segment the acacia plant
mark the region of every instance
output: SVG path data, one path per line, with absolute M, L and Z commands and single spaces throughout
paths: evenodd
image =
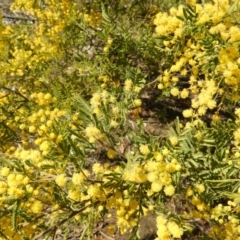
M 106 0 L 85 1 L 53 0 L 15 0 L 11 7 L 11 11 L 21 11 L 30 16 L 32 20 L 11 25 L 1 24 L 0 35 L 0 183 L 0 239 L 71 239 L 76 232 L 79 239 L 92 239 L 102 232 L 97 227 L 99 222 L 104 222 L 107 227 L 106 235 L 113 238 L 126 232 L 130 239 L 138 239 L 141 218 L 151 212 L 156 219 L 156 240 L 187 239 L 193 236 L 197 239 L 240 239 L 240 165 L 240 117 L 239 96 L 240 50 L 239 1 L 217 0 L 198 3 L 193 0 L 172 2 L 171 7 L 168 1 Z M 159 123 L 152 132 L 147 128 L 154 126 L 149 119 Z

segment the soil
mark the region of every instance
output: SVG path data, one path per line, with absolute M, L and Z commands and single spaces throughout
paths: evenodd
M 14 0 L 1 0 L 0 5 L 0 9 L 3 15 L 4 14 L 11 14 L 11 11 L 9 10 L 10 6 L 13 1 Z

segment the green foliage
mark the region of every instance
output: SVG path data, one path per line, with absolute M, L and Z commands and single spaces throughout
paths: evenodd
M 240 132 L 239 85 L 240 63 L 238 15 L 238 1 L 229 1 L 210 3 L 190 1 L 145 1 L 139 0 L 123 1 L 73 1 L 63 0 L 25 1 L 16 0 L 10 9 L 22 11 L 34 18 L 33 24 L 24 22 L 10 26 L 1 25 L 0 34 L 0 146 L 1 150 L 0 169 L 0 239 L 68 239 L 74 237 L 81 239 L 91 239 L 102 234 L 101 223 L 106 226 L 108 238 L 126 234 L 130 240 L 140 238 L 139 229 L 142 218 L 152 212 L 156 220 L 156 239 L 177 239 L 191 237 L 199 239 L 234 239 L 239 237 L 239 196 Z M 194 236 L 197 221 L 208 226 Z

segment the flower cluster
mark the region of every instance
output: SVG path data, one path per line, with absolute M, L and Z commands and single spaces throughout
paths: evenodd
M 45 239 L 54 236 L 68 238 L 68 233 L 78 227 L 81 231 L 81 238 L 93 237 L 93 233 L 99 234 L 99 222 L 104 220 L 107 227 L 107 234 L 114 238 L 118 235 L 131 233 L 135 239 L 142 217 L 152 213 L 156 218 L 157 240 L 177 239 L 192 236 L 195 222 L 209 223 L 209 229 L 200 232 L 201 238 L 238 239 L 240 235 L 239 222 L 239 193 L 240 147 L 239 68 L 240 61 L 239 44 L 240 37 L 238 24 L 239 14 L 235 11 L 239 6 L 238 2 L 232 3 L 227 0 L 199 4 L 194 0 L 187 0 L 185 5 L 170 8 L 168 12 L 160 12 L 153 16 L 158 8 L 152 3 L 144 3 L 144 9 L 133 0 L 116 2 L 106 0 L 103 4 L 98 0 L 84 4 L 80 1 L 58 0 L 33 1 L 15 0 L 10 9 L 14 11 L 22 11 L 31 16 L 32 22 L 0 26 L 0 210 L 0 239 Z M 180 117 L 171 122 L 167 114 L 178 115 L 181 102 L 183 106 Z M 147 124 L 154 128 L 154 134 L 147 130 Z M 170 127 L 161 129 L 166 120 Z M 168 101 L 175 104 L 171 110 Z M 222 122 L 227 117 L 232 118 Z
M 161 215 L 159 216 L 158 216 L 156 221 L 157 223 L 157 236 L 158 236 L 157 240 L 167 239 L 171 239 L 171 237 L 176 238 L 181 238 L 181 237 L 183 234 L 183 229 L 175 222 L 171 220 L 168 220 L 165 216 Z
M 236 101 L 238 97 L 239 82 L 237 79 L 239 68 L 238 60 L 240 56 L 238 51 L 239 45 L 239 29 L 234 23 L 229 20 L 230 1 L 216 1 L 214 3 L 196 4 L 192 1 L 189 2 L 190 6 L 186 9 L 182 4 L 176 8 L 172 7 L 169 11 L 169 13 L 161 12 L 157 14 L 154 23 L 156 26 L 156 34 L 162 37 L 162 43 L 164 51 L 170 55 L 174 51 L 173 62 L 170 68 L 164 71 L 163 75 L 159 76 L 159 89 L 169 89 L 172 96 L 184 99 L 191 96 L 191 109 L 184 110 L 183 115 L 186 118 L 195 118 L 203 116 L 208 112 L 213 110 L 218 114 L 223 102 L 229 99 Z M 185 88 L 182 87 L 182 81 L 188 81 L 189 87 Z M 217 119 L 215 115 L 212 120 Z M 177 50 L 182 48 L 182 52 Z M 227 96 L 223 94 L 227 92 Z

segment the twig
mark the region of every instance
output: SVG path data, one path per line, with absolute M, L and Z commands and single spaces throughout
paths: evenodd
M 76 211 L 74 211 L 66 218 L 59 222 L 53 226 L 42 232 L 33 238 L 32 240 L 43 239 L 40 237 L 42 237 L 46 234 L 56 230 L 57 229 L 61 226 L 66 222 L 78 214 L 86 209 L 90 206 L 92 205 L 90 204 L 88 205 L 87 205 Z M 94 203 L 97 204 L 99 204 L 99 202 Z
M 2 15 L 2 18 L 12 19 L 17 20 L 24 20 L 31 21 L 35 22 L 37 20 L 30 17 L 27 17 L 15 16 L 4 13 Z
M 24 98 L 25 103 L 26 102 L 29 102 L 29 99 L 22 94 L 17 90 L 13 90 L 7 87 L 1 87 L 4 89 L 12 93 L 14 93 L 18 95 L 23 98 Z

